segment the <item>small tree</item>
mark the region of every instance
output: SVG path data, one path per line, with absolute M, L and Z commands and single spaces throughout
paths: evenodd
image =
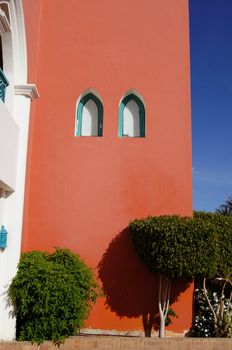
M 13 307 L 12 316 L 16 316 L 17 328 L 17 332 L 16 336 L 18 340 L 28 340 L 34 342 L 40 343 L 45 340 L 52 340 L 57 343 L 63 342 L 66 336 L 74 335 L 83 325 L 84 321 L 87 317 L 91 308 L 97 297 L 98 293 L 98 288 L 93 276 L 92 270 L 86 266 L 79 256 L 67 250 L 57 248 L 53 254 L 35 251 L 23 254 L 18 266 L 18 271 L 9 288 L 8 294 L 10 303 Z
M 165 322 L 168 312 L 170 301 L 171 280 L 184 277 L 190 280 L 197 276 L 206 275 L 208 277 L 213 276 L 216 270 L 217 240 L 216 233 L 210 222 L 199 218 L 193 220 L 192 218 L 175 216 L 160 216 L 158 217 L 150 217 L 140 220 L 135 220 L 129 224 L 130 235 L 136 251 L 138 255 L 150 271 L 159 275 L 159 297 L 158 304 L 160 316 L 160 323 L 159 336 L 164 338 L 165 326 Z
M 215 264 L 216 269 L 211 276 L 217 285 L 217 293 L 210 296 L 208 292 L 206 284 L 207 280 L 207 276 L 204 274 L 202 275 L 203 281 L 203 292 L 210 311 L 212 315 L 213 325 L 213 336 L 232 337 L 232 216 L 223 215 L 219 215 L 219 213 L 194 212 L 194 220 L 199 220 L 210 223 L 217 236 L 217 242 L 218 244 Z
M 182 219 L 177 216 L 162 216 L 160 217 L 149 217 L 143 220 L 135 220 L 129 224 L 129 229 L 135 249 L 142 261 L 147 266 L 150 271 L 159 275 L 159 284 L 158 305 L 160 317 L 160 323 L 159 336 L 164 338 L 165 322 L 168 312 L 170 302 L 171 280 L 182 276 L 185 263 L 184 258 L 186 245 L 184 235 L 181 235 L 186 219 Z

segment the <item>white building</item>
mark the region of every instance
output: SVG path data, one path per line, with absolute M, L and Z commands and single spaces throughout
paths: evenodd
M 9 308 L 6 307 L 6 292 L 10 281 L 15 274 L 20 253 L 23 209 L 27 148 L 29 117 L 31 100 L 39 96 L 34 84 L 27 84 L 27 57 L 23 9 L 22 0 L 6 0 L 0 2 L 0 100 L 0 228 L 3 224 L 7 231 L 7 246 L 5 249 L 3 241 L 0 253 L 0 339 L 8 340 L 15 338 L 15 321 L 9 317 Z

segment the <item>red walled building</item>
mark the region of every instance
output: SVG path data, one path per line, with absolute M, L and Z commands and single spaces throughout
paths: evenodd
M 151 215 L 171 214 L 192 215 L 192 186 L 190 88 L 189 22 L 187 0 L 68 0 L 23 0 L 23 6 L 27 47 L 28 82 L 35 82 L 41 97 L 31 106 L 27 161 L 27 166 L 22 235 L 22 251 L 37 250 L 51 250 L 56 246 L 68 248 L 78 253 L 94 270 L 108 295 L 99 299 L 86 323 L 86 327 L 107 329 L 130 330 L 143 328 L 143 323 L 154 306 L 153 293 L 157 287 L 152 277 L 139 262 L 132 249 L 126 230 L 129 221 Z M 190 327 L 191 317 L 192 288 L 188 288 L 173 306 L 179 317 L 173 321 L 172 329 L 179 332 Z

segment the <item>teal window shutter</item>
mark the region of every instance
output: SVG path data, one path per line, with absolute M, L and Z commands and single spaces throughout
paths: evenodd
M 123 128 L 124 120 L 124 112 L 125 108 L 128 103 L 128 102 L 133 101 L 137 104 L 139 111 L 139 121 L 140 131 L 139 136 L 129 136 L 132 137 L 145 137 L 145 108 L 143 103 L 139 97 L 132 93 L 124 97 L 120 103 L 119 110 L 119 117 L 118 136 L 121 137 L 125 137 Z
M 91 100 L 96 104 L 97 108 L 97 121 L 98 131 L 96 136 L 100 137 L 103 136 L 103 107 L 102 103 L 98 97 L 92 93 L 89 93 L 84 96 L 81 99 L 78 105 L 77 110 L 77 119 L 76 136 L 82 136 L 83 115 L 83 109 L 86 103 Z M 93 136 L 95 135 L 91 135 L 89 136 Z
M 0 69 L 0 98 L 4 103 L 5 99 L 5 94 L 6 88 L 9 84 L 9 82 L 7 78 L 1 68 Z

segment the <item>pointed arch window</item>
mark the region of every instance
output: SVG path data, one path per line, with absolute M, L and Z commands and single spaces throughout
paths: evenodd
M 123 98 L 120 103 L 119 110 L 119 128 L 118 137 L 145 137 L 145 108 L 143 103 L 139 97 L 132 93 Z
M 77 121 L 76 136 L 103 136 L 103 107 L 102 103 L 98 97 L 92 93 L 89 93 L 83 96 L 78 104 L 77 109 Z

